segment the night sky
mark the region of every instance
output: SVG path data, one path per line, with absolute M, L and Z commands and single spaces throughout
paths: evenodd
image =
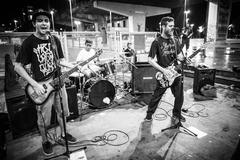
M 1 25 L 3 23 L 9 22 L 15 18 L 16 20 L 21 14 L 21 9 L 25 7 L 26 6 L 32 6 L 35 8 L 41 8 L 47 10 L 49 10 L 53 8 L 56 9 L 60 10 L 61 9 L 66 8 L 66 5 L 69 5 L 68 0 L 8 0 L 4 1 L 5 5 L 1 4 L 0 9 L 0 21 Z
M 5 4 L 1 4 L 0 7 L 0 24 L 7 23 L 13 23 L 13 19 L 18 19 L 18 17 L 21 17 L 22 13 L 21 9 L 25 7 L 26 6 L 32 6 L 36 9 L 38 8 L 42 8 L 46 10 L 55 9 L 59 11 L 68 10 L 69 4 L 68 0 L 8 0 L 4 1 Z M 191 13 L 189 18 L 191 19 L 192 23 L 196 24 L 196 26 L 202 25 L 205 21 L 207 9 L 206 4 L 204 7 L 200 7 L 195 5 L 192 5 L 190 9 Z M 238 2 L 233 5 L 233 9 L 231 17 L 231 22 L 237 24 L 237 27 L 239 27 L 239 23 L 240 19 L 238 12 L 239 12 L 240 2 Z M 138 0 L 140 4 L 144 3 L 148 3 L 146 1 L 142 0 Z M 160 19 L 159 17 L 152 17 L 153 19 L 157 18 Z M 181 19 L 181 16 L 179 22 L 181 24 L 182 17 Z M 173 0 L 168 0 L 169 2 L 173 2 Z M 204 0 L 201 0 L 206 3 L 208 3 Z M 76 0 L 79 1 L 85 1 L 83 0 Z M 129 2 L 134 0 L 128 0 Z M 165 0 L 161 0 L 162 3 Z M 176 19 L 179 17 L 175 16 Z M 114 1 L 118 1 L 116 0 L 111 0 Z M 153 0 L 148 0 L 151 1 L 155 1 Z M 151 18 L 150 16 L 150 20 L 151 22 Z

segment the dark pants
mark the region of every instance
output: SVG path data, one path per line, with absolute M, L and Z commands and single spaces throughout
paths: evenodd
M 171 87 L 170 86 L 173 95 L 174 95 L 175 98 L 174 102 L 173 115 L 180 117 L 181 113 L 181 109 L 183 104 L 183 99 L 184 99 L 182 78 L 181 77 L 177 77 Z M 147 115 L 148 119 L 149 117 L 150 119 L 156 110 L 158 106 L 159 102 L 161 99 L 164 93 L 166 92 L 167 88 L 162 88 L 159 82 L 157 80 L 157 83 L 156 88 L 148 106 Z
M 10 127 L 8 116 L 8 114 L 6 113 L 0 113 L 0 159 L 4 159 L 6 157 L 7 151 L 6 146 L 7 146 L 6 142 L 5 131 L 9 129 Z
M 190 43 L 190 39 L 188 38 L 183 38 L 182 40 L 182 44 L 183 48 L 185 44 L 186 45 L 186 49 L 189 49 Z

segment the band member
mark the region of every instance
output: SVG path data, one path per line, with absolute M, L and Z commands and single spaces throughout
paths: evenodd
M 148 60 L 150 64 L 151 65 L 162 73 L 166 76 L 171 75 L 172 72 L 167 68 L 169 65 L 178 63 L 177 62 L 177 60 L 184 60 L 184 57 L 180 51 L 181 50 L 180 45 L 180 44 L 175 37 L 174 39 L 173 31 L 174 27 L 174 19 L 171 17 L 163 17 L 160 23 L 159 23 L 162 30 L 161 35 L 159 36 L 152 42 L 150 50 L 148 57 Z M 173 94 L 175 98 L 174 103 L 173 114 L 172 118 L 175 119 L 181 120 L 182 122 L 186 121 L 184 117 L 181 114 L 181 110 L 183 103 L 183 96 L 182 79 L 181 77 L 177 77 L 174 81 L 172 85 L 170 87 Z M 150 121 L 152 120 L 152 116 L 156 110 L 158 106 L 158 104 L 166 90 L 167 90 L 167 87 L 165 87 L 157 80 L 156 88 L 148 106 L 147 115 L 146 113 L 145 121 Z
M 187 22 L 185 27 L 183 28 L 182 33 L 182 47 L 186 46 L 186 55 L 189 50 L 190 42 L 191 36 L 192 38 L 193 32 L 192 28 L 189 23 L 190 22 Z
M 76 60 L 77 62 L 77 63 L 86 61 L 88 59 L 96 54 L 95 50 L 92 47 L 93 42 L 92 41 L 87 39 L 85 42 L 85 48 L 82 49 L 79 53 Z M 96 76 L 96 74 L 97 74 L 101 71 L 101 67 L 98 66 L 99 62 L 99 59 L 97 58 L 94 59 L 96 60 L 91 61 L 86 65 L 81 68 L 81 72 L 85 73 L 83 74 L 85 75 L 89 78 L 94 77 L 92 76 Z
M 61 74 L 61 67 L 57 64 L 62 62 L 64 57 L 60 42 L 58 37 L 49 35 L 51 14 L 43 10 L 39 10 L 33 14 L 32 22 L 35 29 L 35 33 L 26 38 L 22 44 L 20 51 L 16 59 L 15 66 L 15 71 L 29 83 L 35 90 L 36 94 L 41 95 L 45 94 L 45 87 L 38 82 L 48 79 L 52 79 L 59 76 L 58 74 Z M 60 138 L 65 139 L 65 135 L 69 143 L 75 143 L 76 139 L 70 134 L 64 132 L 64 122 L 69 114 L 67 95 L 65 86 L 63 85 L 59 90 L 59 92 L 53 92 L 49 97 L 46 102 L 41 105 L 36 105 L 38 119 L 37 123 L 39 128 L 42 139 L 42 146 L 44 155 L 49 155 L 53 154 L 52 144 L 49 140 L 47 136 L 47 126 L 50 125 L 52 105 L 54 107 L 57 115 L 57 119 L 59 123 L 60 127 L 61 134 Z M 33 75 L 29 75 L 25 68 L 27 64 L 31 64 L 32 74 Z M 63 110 L 65 117 L 62 118 L 61 101 L 63 105 Z M 54 49 L 52 43 L 53 43 L 52 38 L 55 42 Z
M 127 48 L 124 49 L 125 55 L 126 57 L 130 57 L 134 55 L 135 53 L 134 49 L 132 47 L 132 43 L 130 42 L 127 43 Z

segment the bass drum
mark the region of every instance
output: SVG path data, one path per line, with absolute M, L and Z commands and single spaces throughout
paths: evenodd
M 84 91 L 84 93 L 88 102 L 91 105 L 88 107 L 91 107 L 95 109 L 99 109 L 107 107 L 110 103 L 111 104 L 115 97 L 115 88 L 112 83 L 107 80 L 101 79 L 95 77 L 89 79 L 85 82 L 83 87 Z

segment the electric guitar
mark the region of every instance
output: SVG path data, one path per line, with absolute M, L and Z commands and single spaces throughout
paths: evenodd
M 78 71 L 78 66 L 83 66 L 88 63 L 95 58 L 99 56 L 102 52 L 102 50 L 98 50 L 97 52 L 96 50 L 96 54 L 85 61 L 81 63 L 77 64 L 72 68 L 68 71 L 64 73 L 60 76 L 60 82 L 62 83 L 59 83 L 59 77 L 52 79 L 54 78 L 50 78 L 46 80 L 41 81 L 37 82 L 42 85 L 45 89 L 45 93 L 40 95 L 37 94 L 34 89 L 32 85 L 28 84 L 26 85 L 25 90 L 25 91 L 27 95 L 30 99 L 31 101 L 37 105 L 41 105 L 45 103 L 48 99 L 51 94 L 51 93 L 55 91 L 55 89 L 54 87 L 59 84 L 63 84 L 64 80 L 68 77 L 73 73 L 77 71 Z
M 161 72 L 160 71 L 156 73 L 155 78 L 156 76 L 156 78 L 164 88 L 166 87 L 170 87 L 173 83 L 176 78 L 182 76 L 176 71 L 180 69 L 180 66 L 178 66 L 182 64 L 179 64 L 175 66 L 174 65 L 174 64 L 173 64 L 168 67 L 164 69 L 168 69 L 170 73 L 167 75 L 165 75 Z M 198 49 L 192 54 L 188 57 L 187 57 L 186 61 L 189 63 L 190 63 L 192 58 L 195 56 L 210 44 L 212 42 L 207 42 L 202 45 L 201 45 L 199 49 Z

